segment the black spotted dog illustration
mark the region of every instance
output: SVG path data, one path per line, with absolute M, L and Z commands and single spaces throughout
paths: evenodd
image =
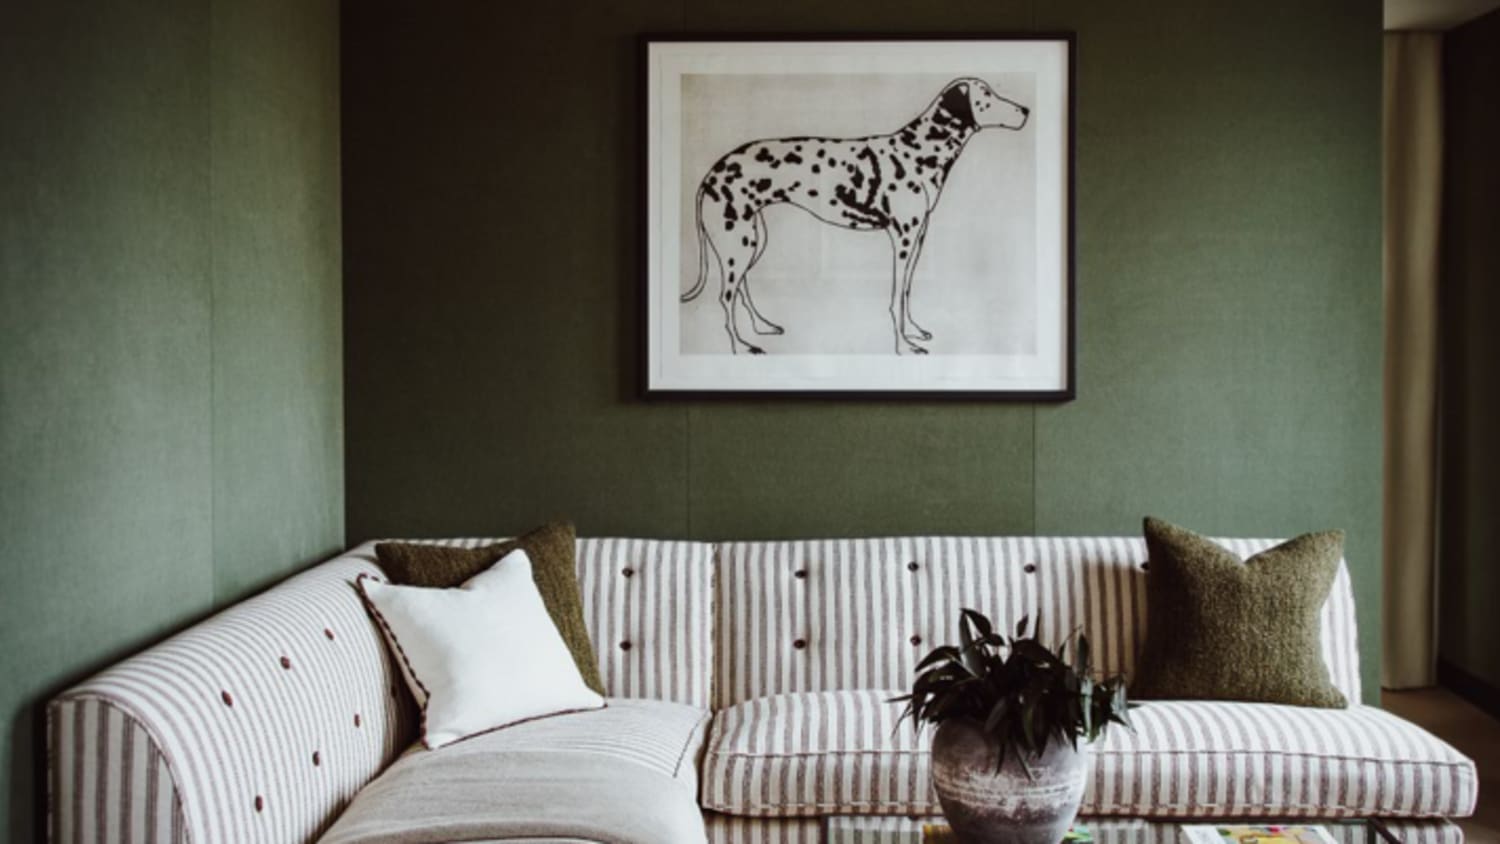
M 736 320 L 737 306 L 742 302 L 757 335 L 781 335 L 783 328 L 764 317 L 754 305 L 748 275 L 767 248 L 767 227 L 761 212 L 768 206 L 784 202 L 802 208 L 824 223 L 860 231 L 885 231 L 892 245 L 893 265 L 890 309 L 896 354 L 928 352 L 921 343 L 933 337 L 912 319 L 909 304 L 913 274 L 922 251 L 929 219 L 936 208 L 950 170 L 973 135 L 986 128 L 1022 129 L 1028 120 L 1029 108 L 1002 97 L 979 78 L 961 78 L 948 83 L 924 111 L 893 133 L 856 138 L 795 137 L 750 141 L 719 158 L 703 179 L 696 193 L 696 226 L 699 249 L 699 269 L 695 286 L 680 298 L 690 302 L 704 290 L 711 264 L 717 267 L 721 284 L 719 297 L 732 350 L 763 354 L 764 349 L 742 338 Z

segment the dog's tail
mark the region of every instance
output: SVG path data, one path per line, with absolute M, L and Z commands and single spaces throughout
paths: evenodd
M 709 263 L 708 256 L 709 243 L 707 237 L 707 231 L 704 225 L 702 215 L 703 187 L 700 185 L 695 198 L 695 227 L 697 238 L 699 256 L 697 280 L 693 287 L 681 295 L 680 301 L 685 303 L 695 299 L 705 287 Z

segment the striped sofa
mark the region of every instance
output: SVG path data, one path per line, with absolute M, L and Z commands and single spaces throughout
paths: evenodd
M 908 683 L 917 659 L 949 637 L 960 606 L 982 607 L 1004 623 L 1029 613 L 1053 641 L 1078 628 L 1093 638 L 1101 670 L 1129 674 L 1145 625 L 1144 546 L 1135 538 L 930 538 L 711 543 L 582 538 L 577 559 L 585 611 L 612 706 L 598 714 L 540 720 L 488 735 L 476 750 L 497 755 L 548 748 L 559 753 L 624 758 L 674 777 L 682 799 L 699 803 L 713 844 L 884 840 L 938 811 L 925 746 L 888 701 Z M 413 707 L 351 585 L 361 573 L 379 573 L 368 542 L 255 596 L 59 695 L 48 707 L 50 836 L 56 842 L 309 842 L 320 840 L 367 784 L 396 764 L 415 738 Z M 1461 842 L 1449 819 L 1473 812 L 1478 779 L 1472 762 L 1422 729 L 1371 706 L 1322 711 L 1261 704 L 1159 702 L 1135 710 L 1133 731 L 1115 730 L 1098 745 L 1083 812 L 1124 831 L 1112 841 L 1160 841 L 1164 823 L 1192 817 L 1336 818 L 1377 816 L 1401 841 Z M 1352 702 L 1361 700 L 1353 600 L 1347 570 L 1341 570 L 1323 614 L 1323 651 L 1334 682 Z M 1268 547 L 1269 540 L 1222 540 L 1241 555 Z M 470 547 L 494 540 L 435 540 Z

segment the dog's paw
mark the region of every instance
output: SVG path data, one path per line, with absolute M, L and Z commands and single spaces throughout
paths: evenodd
M 753 355 L 763 355 L 766 353 L 764 349 L 760 347 L 748 344 L 746 344 L 746 348 L 749 353 Z
M 914 343 L 909 342 L 908 346 L 911 353 L 919 355 L 925 355 L 929 353 L 927 349 Z

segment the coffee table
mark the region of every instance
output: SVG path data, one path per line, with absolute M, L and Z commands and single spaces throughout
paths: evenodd
M 1181 830 L 1181 826 L 1205 824 L 1285 825 L 1322 826 L 1340 844 L 1404 844 L 1375 819 L 1297 820 L 1256 819 L 1239 821 L 1210 819 L 1152 820 L 1121 818 L 1099 818 L 1080 821 L 1091 833 L 1093 844 L 1186 844 L 1186 839 Z M 941 818 L 875 817 L 828 817 L 825 821 L 825 844 L 960 844 L 951 834 L 932 834 L 931 826 L 945 827 Z

